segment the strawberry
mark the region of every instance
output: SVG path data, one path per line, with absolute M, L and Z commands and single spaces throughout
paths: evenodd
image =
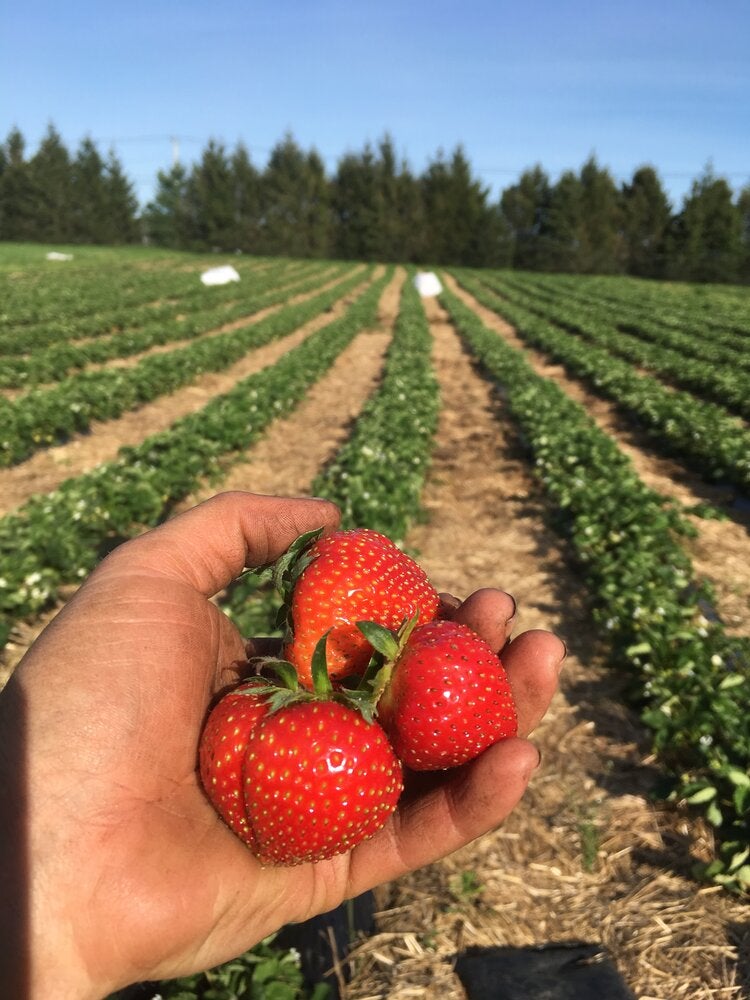
M 250 740 L 245 765 L 244 794 L 249 824 L 257 841 L 256 855 L 264 861 L 287 865 L 326 859 L 345 852 L 378 831 L 393 812 L 402 789 L 401 767 L 380 725 L 367 721 L 357 709 L 335 701 L 310 700 L 296 703 L 266 717 Z
M 355 623 L 360 620 L 373 621 L 389 629 L 398 629 L 404 621 L 416 617 L 420 623 L 435 619 L 440 604 L 438 595 L 422 569 L 387 537 L 371 529 L 340 530 L 324 538 L 317 532 L 301 536 L 277 565 L 275 573 L 276 583 L 283 597 L 282 620 L 286 627 L 284 657 L 295 666 L 302 683 L 310 687 L 312 654 L 322 634 L 328 633 L 328 668 L 332 679 L 339 680 L 350 675 L 363 673 L 374 650 Z
M 313 656 L 313 692 L 300 687 L 291 665 L 276 661 L 277 683 L 258 677 L 246 682 L 217 702 L 204 727 L 199 751 L 200 773 L 205 792 L 221 817 L 262 862 L 289 865 L 323 860 L 347 851 L 379 830 L 394 810 L 402 789 L 402 769 L 380 725 L 368 714 L 366 698 L 360 708 L 343 692 L 334 692 L 325 668 L 325 636 Z
M 466 625 L 440 619 L 414 628 L 410 622 L 397 637 L 364 623 L 362 627 L 387 660 L 374 680 L 377 716 L 401 761 L 413 770 L 438 770 L 463 764 L 497 741 L 517 735 L 517 717 L 511 689 L 502 663 L 490 646 Z
M 241 685 L 228 693 L 219 701 L 210 714 L 203 731 L 199 752 L 199 765 L 202 784 L 215 809 L 234 833 L 254 849 L 257 845 L 248 821 L 243 796 L 243 767 L 246 750 L 257 723 L 267 714 L 269 706 L 266 701 L 253 695 L 258 685 L 251 682 Z

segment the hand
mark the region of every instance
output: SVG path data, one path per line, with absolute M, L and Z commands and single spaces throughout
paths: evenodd
M 501 823 L 522 796 L 539 754 L 523 737 L 496 745 L 472 763 L 406 795 L 386 827 L 373 839 L 332 861 L 292 868 L 262 868 L 246 848 L 220 821 L 200 788 L 196 767 L 199 734 L 212 696 L 234 678 L 232 663 L 245 657 L 245 644 L 233 625 L 210 600 L 246 567 L 274 561 L 299 533 L 323 525 L 328 532 L 338 526 L 338 509 L 326 501 L 224 493 L 123 545 L 106 558 L 25 656 L 0 697 L 0 786 L 6 791 L 1 818 L 0 883 L 5 924 L 0 920 L 0 980 L 10 996 L 94 999 L 136 981 L 175 977 L 207 968 L 236 956 L 283 925 L 331 910 L 344 899 L 444 856 Z M 565 647 L 549 632 L 529 631 L 506 644 L 512 626 L 513 600 L 500 591 L 482 590 L 462 603 L 446 596 L 452 616 L 478 629 L 503 655 L 517 702 L 521 735 L 526 736 L 541 719 L 554 690 Z

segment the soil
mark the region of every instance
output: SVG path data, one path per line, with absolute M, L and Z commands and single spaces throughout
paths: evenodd
M 570 648 L 558 694 L 534 738 L 542 752 L 542 764 L 520 806 L 503 827 L 447 859 L 379 890 L 376 932 L 357 948 L 346 994 L 351 1000 L 466 997 L 454 970 L 455 955 L 467 946 L 528 946 L 575 940 L 602 944 L 639 1000 L 700 1000 L 750 997 L 750 923 L 745 907 L 718 888 L 701 886 L 690 877 L 690 864 L 710 851 L 710 833 L 651 798 L 657 775 L 645 733 L 623 702 L 621 679 L 606 669 L 589 616 L 585 589 L 569 554 L 547 527 L 545 503 L 520 452 L 510 418 L 470 363 L 436 299 L 425 299 L 443 404 L 435 451 L 423 498 L 425 517 L 406 538 L 437 587 L 462 596 L 480 586 L 495 585 L 512 592 L 518 603 L 518 629 L 553 628 Z M 398 273 L 382 298 L 379 328 L 360 334 L 292 415 L 275 423 L 261 441 L 229 469 L 222 487 L 291 495 L 309 493 L 315 475 L 340 443 L 378 379 L 396 311 L 403 272 Z M 65 460 L 27 470 L 23 495 L 52 488 L 63 477 L 91 467 L 128 440 L 140 440 L 144 434 L 199 406 L 240 374 L 227 372 L 207 379 L 137 412 L 127 430 L 99 429 L 70 445 Z M 702 533 L 693 545 L 703 573 L 727 587 L 720 597 L 721 614 L 733 627 L 747 635 L 746 525 L 738 521 L 695 521 Z M 560 369 L 543 369 L 584 403 L 631 454 L 654 488 L 679 490 L 682 502 L 692 503 L 691 484 L 627 435 L 607 405 L 589 396 Z M 266 363 L 306 333 L 299 331 L 286 341 L 252 353 L 240 364 Z M 6 665 L 9 670 L 38 629 L 19 633 Z M 498 333 L 513 340 L 514 331 L 499 323 Z M 185 500 L 188 506 L 208 495 L 202 491 Z M 545 359 L 526 353 L 542 371 Z M 743 569 L 728 558 L 737 551 Z

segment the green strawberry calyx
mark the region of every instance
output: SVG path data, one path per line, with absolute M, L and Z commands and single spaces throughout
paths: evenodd
M 272 572 L 272 584 L 282 600 L 275 624 L 276 628 L 283 630 L 283 643 L 289 643 L 293 637 L 291 614 L 291 604 L 293 592 L 297 582 L 302 574 L 316 558 L 308 553 L 312 545 L 322 537 L 325 528 L 320 527 L 299 535 L 273 565 Z
M 374 652 L 366 669 L 352 692 L 353 698 L 371 702 L 375 713 L 378 703 L 389 683 L 395 666 L 410 638 L 419 620 L 418 611 L 413 617 L 405 619 L 397 632 L 373 621 L 360 621 L 356 623 L 359 630 L 373 647 Z
M 288 661 L 273 657 L 256 657 L 250 661 L 253 666 L 265 673 L 247 681 L 247 693 L 266 698 L 270 713 L 298 702 L 309 701 L 335 701 L 359 711 L 367 722 L 373 722 L 375 713 L 375 701 L 369 688 L 353 689 L 334 685 L 330 678 L 327 661 L 328 631 L 317 642 L 311 661 L 312 691 L 301 685 L 295 667 Z

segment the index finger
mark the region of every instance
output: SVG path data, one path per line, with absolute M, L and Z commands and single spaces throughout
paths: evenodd
M 286 498 L 234 491 L 217 495 L 114 550 L 102 563 L 94 575 L 100 578 L 109 573 L 148 573 L 187 583 L 209 598 L 227 586 L 247 567 L 262 566 L 278 558 L 301 533 L 320 527 L 327 534 L 338 526 L 340 514 L 334 503 L 316 498 Z

